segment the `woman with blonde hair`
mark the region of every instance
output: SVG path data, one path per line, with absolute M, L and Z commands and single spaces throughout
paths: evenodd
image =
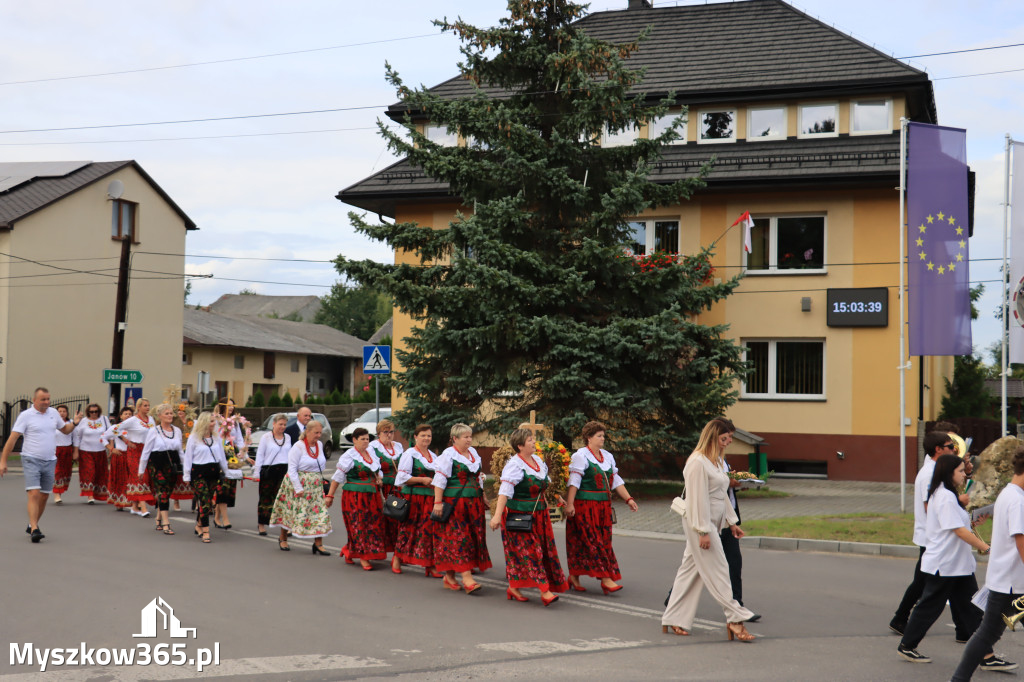
M 617 494 L 635 513 L 638 509 L 637 503 L 629 494 L 618 471 L 614 456 L 604 448 L 607 427 L 599 421 L 591 421 L 584 425 L 581 434 L 585 445 L 572 455 L 569 466 L 569 475 L 566 508 L 566 548 L 570 588 L 581 593 L 587 590 L 579 582 L 580 575 L 600 579 L 602 592 L 606 595 L 619 591 L 623 587 L 615 581 L 622 578 L 612 546 L 612 528 L 613 522 L 612 493 Z
M 169 523 L 169 510 L 171 495 L 176 485 L 178 472 L 183 455 L 181 440 L 181 431 L 173 425 L 174 413 L 172 406 L 166 403 L 158 406 L 155 412 L 157 419 L 157 426 L 150 430 L 141 454 L 138 472 L 139 477 L 148 476 L 148 483 L 152 492 L 157 510 L 156 530 L 168 535 L 175 535 Z
M 312 554 L 320 556 L 330 556 L 323 548 L 322 540 L 333 531 L 329 508 L 333 498 L 325 497 L 323 471 L 326 461 L 322 445 L 319 440 L 323 427 L 318 421 L 311 420 L 297 442 L 291 446 L 288 456 L 287 476 L 282 480 L 269 520 L 269 527 L 279 529 L 279 550 L 290 551 L 287 539 L 289 533 L 298 538 L 313 539 Z
M 396 492 L 396 475 L 404 448 L 402 444 L 394 439 L 395 425 L 390 419 L 382 419 L 377 425 L 376 433 L 377 437 L 369 443 L 369 449 L 375 453 L 380 463 L 382 482 L 380 490 L 381 494 L 385 499 Z M 392 552 L 392 573 L 401 574 L 401 563 L 396 551 L 396 541 L 401 523 L 385 516 L 383 520 L 384 542 L 386 552 Z
M 152 494 L 148 484 L 138 473 L 138 467 L 144 445 L 151 429 L 155 428 L 155 422 L 150 413 L 150 400 L 141 397 L 136 403 L 136 414 L 119 424 L 119 430 L 127 445 L 128 476 L 126 486 L 126 497 L 132 504 L 131 513 L 144 517 L 149 517 L 149 512 L 146 506 L 147 501 L 152 501 Z
M 662 620 L 662 632 L 687 636 L 695 618 L 702 587 L 722 606 L 727 622 L 727 633 L 730 641 L 735 638 L 742 642 L 752 642 L 755 637 L 745 629 L 744 623 L 755 615 L 733 599 L 728 565 L 721 542 L 720 531 L 728 527 L 737 540 L 744 536 L 734 509 L 728 499 L 729 478 L 722 466 L 725 450 L 731 442 L 736 427 L 726 418 L 714 418 L 704 426 L 696 449 L 687 459 L 684 469 L 685 490 L 683 527 L 687 543 Z
M 486 544 L 485 504 L 481 493 L 484 480 L 480 456 L 472 446 L 472 428 L 465 424 L 457 423 L 451 429 L 451 446 L 442 453 L 438 461 L 432 483 L 434 490 L 432 516 L 438 517 L 444 514 L 446 504 L 451 506 L 449 517 L 441 523 L 435 543 L 436 568 L 445 574 L 443 581 L 446 588 L 457 591 L 464 588 L 467 594 L 477 593 L 483 587 L 472 579 L 472 569 L 483 571 L 492 566 Z M 456 572 L 461 573 L 463 581 L 461 589 L 455 579 Z
M 252 476 L 258 483 L 259 500 L 257 510 L 258 534 L 262 536 L 267 534 L 266 527 L 269 523 L 274 504 L 281 484 L 288 471 L 288 459 L 292 446 L 290 437 L 285 431 L 288 416 L 280 412 L 272 417 L 272 430 L 262 436 L 259 442 Z
M 213 510 L 213 500 L 222 475 L 226 475 L 229 471 L 222 440 L 215 431 L 215 426 L 212 413 L 203 412 L 196 420 L 194 429 L 190 435 L 184 452 L 183 475 L 185 482 L 191 482 L 195 495 L 196 517 L 195 533 L 203 543 L 210 543 L 209 526 L 209 517 Z
M 557 592 L 566 592 L 567 584 L 559 561 L 545 494 L 549 482 L 547 465 L 535 452 L 535 437 L 531 429 L 519 428 L 510 435 L 510 445 L 517 454 L 508 460 L 501 472 L 498 500 L 489 525 L 493 531 L 500 527 L 506 563 L 506 574 L 509 586 L 506 592 L 507 600 L 529 601 L 519 590 L 525 587 L 540 589 L 542 602 L 545 607 L 558 600 Z M 508 511 L 531 515 L 530 529 L 515 531 L 507 527 Z

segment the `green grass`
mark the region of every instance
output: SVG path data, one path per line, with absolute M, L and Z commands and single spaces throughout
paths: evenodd
M 762 487 L 760 488 L 754 488 L 737 490 L 736 495 L 738 499 L 754 499 L 781 498 L 792 497 L 791 493 L 771 489 L 770 487 Z
M 862 513 L 819 516 L 794 517 L 764 520 L 747 520 L 742 524 L 747 535 L 760 536 L 846 541 L 904 545 L 912 545 L 913 514 L 880 514 Z M 991 519 L 977 529 L 986 542 L 991 535 Z

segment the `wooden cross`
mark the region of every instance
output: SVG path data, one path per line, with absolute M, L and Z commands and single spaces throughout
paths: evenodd
M 543 424 L 536 424 L 536 410 L 530 410 L 530 421 L 522 423 L 519 427 L 528 429 L 534 432 L 535 438 L 539 438 L 545 427 Z

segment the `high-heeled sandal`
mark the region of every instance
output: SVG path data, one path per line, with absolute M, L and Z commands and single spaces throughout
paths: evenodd
M 586 588 L 582 586 L 579 582 L 577 577 L 575 583 L 571 577 L 568 581 L 570 587 L 573 591 L 580 592 L 587 592 Z
M 431 567 L 426 567 L 425 570 L 425 577 L 430 578 L 443 578 L 445 574 L 439 573 Z
M 370 562 L 363 560 L 362 559 L 360 563 L 362 570 L 366 571 L 370 571 L 375 570 L 373 566 Z
M 602 583 L 601 587 L 604 594 L 607 595 L 611 594 L 623 589 L 623 585 L 619 584 L 612 587 L 607 587 Z
M 474 583 L 470 586 L 463 585 L 467 595 L 474 594 L 482 589 L 482 585 L 479 583 Z
M 284 541 L 280 541 L 278 542 L 279 546 L 280 551 L 290 551 L 290 546 Z
M 172 529 L 170 525 L 171 524 L 165 524 L 162 530 L 163 534 L 168 535 L 175 535 L 175 533 Z
M 507 588 L 506 592 L 507 600 L 514 600 L 520 602 L 526 602 L 530 600 L 521 594 L 517 594 L 513 593 L 511 588 Z
M 208 543 L 207 544 L 211 542 L 210 536 L 208 532 L 204 532 L 201 537 L 201 542 L 206 543 Z
M 734 638 L 741 642 L 748 643 L 755 641 L 755 636 L 747 631 L 743 623 L 739 623 L 727 623 L 727 631 L 729 641 L 732 641 Z
M 391 566 L 391 569 L 394 574 L 402 574 L 401 563 L 395 561 L 393 558 Z
M 461 586 L 454 582 L 449 582 L 447 575 L 443 575 L 442 578 L 444 587 L 451 590 L 456 591 L 461 591 Z
M 158 521 L 156 524 L 155 529 L 157 532 L 161 532 L 163 529 L 163 524 Z
M 547 598 L 541 597 L 543 605 L 546 607 L 555 602 L 559 600 L 559 596 L 557 594 L 553 594 L 551 598 Z
M 680 636 L 689 636 L 690 632 L 679 626 L 662 625 L 662 633 L 665 634 L 669 633 Z

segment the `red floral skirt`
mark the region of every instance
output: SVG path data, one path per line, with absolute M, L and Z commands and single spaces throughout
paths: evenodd
M 138 472 L 143 444 L 133 443 L 129 443 L 127 452 L 128 468 L 128 476 L 127 480 L 126 493 L 128 500 L 135 502 L 153 502 L 153 497 L 148 482 L 148 476 L 139 477 Z
M 183 472 L 178 472 L 176 476 L 176 482 L 171 494 L 171 500 L 192 500 L 195 494 L 193 489 L 191 483 L 183 481 Z
M 387 552 L 394 552 L 396 549 L 396 544 L 397 538 L 401 524 L 397 521 L 383 516 L 383 528 L 385 548 Z M 399 493 L 401 488 L 397 489 L 392 485 L 384 484 L 380 488 L 385 499 L 389 495 Z
M 482 497 L 446 498 L 448 502 L 454 501 L 454 508 L 450 517 L 446 523 L 438 523 L 439 530 L 435 542 L 435 565 L 438 570 L 463 572 L 475 569 L 483 571 L 492 566 L 486 543 L 485 504 Z
M 570 576 L 587 576 L 617 580 L 621 578 L 619 568 L 612 546 L 611 503 L 606 501 L 577 500 L 574 501 L 575 515 L 567 519 L 566 530 L 567 562 Z
M 405 522 L 399 524 L 395 552 L 402 563 L 431 568 L 435 563 L 434 551 L 436 538 L 441 525 L 430 519 L 434 496 L 416 495 L 407 495 L 409 502 L 409 516 Z
M 108 497 L 108 464 L 106 451 L 93 452 L 80 450 L 79 469 L 81 496 L 89 497 L 99 501 L 105 501 Z
M 56 449 L 56 460 L 53 491 L 54 494 L 62 494 L 66 492 L 69 486 L 73 467 L 73 446 L 58 446 Z
M 506 575 L 510 588 L 525 588 L 536 587 L 542 591 L 565 592 L 568 586 L 558 556 L 548 509 L 541 509 L 534 512 L 532 530 L 528 532 L 506 531 L 505 522 L 508 512 L 507 508 L 502 519 L 501 532 L 506 564 Z
M 343 491 L 341 503 L 347 538 L 347 542 L 341 554 L 352 559 L 377 560 L 386 558 L 386 548 L 384 536 L 384 518 L 382 512 L 382 500 L 378 492 Z
M 129 506 L 130 502 L 127 496 L 127 489 L 129 462 L 127 452 L 115 448 L 109 462 L 109 480 L 108 484 L 109 492 L 108 503 L 121 507 Z

